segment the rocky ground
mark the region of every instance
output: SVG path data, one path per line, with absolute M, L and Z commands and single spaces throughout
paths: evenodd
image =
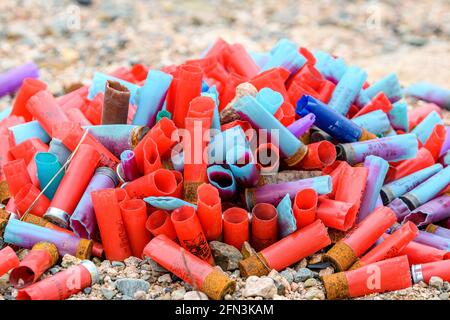
M 110 71 L 119 66 L 140 62 L 156 67 L 173 63 L 181 63 L 184 59 L 196 57 L 219 36 L 230 42 L 241 42 L 251 51 L 269 50 L 279 38 L 287 37 L 310 49 L 320 49 L 344 57 L 347 62 L 363 67 L 369 74 L 369 80 L 374 81 L 390 72 L 397 72 L 402 84 L 406 85 L 419 81 L 429 81 L 449 88 L 450 77 L 450 2 L 446 0 L 402 1 L 290 0 L 251 1 L 225 0 L 181 0 L 167 1 L 145 0 L 129 1 L 125 0 L 93 1 L 92 6 L 81 6 L 75 0 L 2 0 L 0 4 L 0 71 L 31 60 L 38 64 L 41 70 L 41 78 L 49 84 L 49 89 L 56 95 L 62 94 L 68 85 L 78 82 L 88 83 L 95 70 Z M 101 274 L 101 281 L 70 299 L 200 299 L 204 296 L 151 261 L 130 258 L 123 262 L 100 261 L 93 258 Z M 239 252 L 231 254 L 233 261 L 222 266 L 238 283 L 236 292 L 225 299 L 324 299 L 324 292 L 318 275 L 333 271 L 329 268 L 315 269 L 321 261 L 320 254 L 301 261 L 295 266 L 280 273 L 272 272 L 268 277 L 241 279 L 236 266 Z M 364 297 L 359 299 L 449 299 L 449 283 L 434 278 L 430 286 L 421 283 L 409 289 Z M 0 278 L 0 299 L 13 299 L 17 292 L 7 284 L 7 275 Z M 55 273 L 75 262 L 75 257 L 65 256 L 61 264 L 51 269 L 45 276 Z M 11 96 L 0 99 L 0 110 L 11 103 Z
M 130 257 L 123 262 L 104 260 L 93 258 L 100 274 L 100 282 L 69 298 L 73 300 L 128 300 L 132 299 L 141 300 L 208 300 L 207 296 L 181 280 L 150 259 L 141 260 L 135 257 Z M 277 300 L 324 300 L 326 297 L 320 276 L 334 272 L 332 267 L 325 267 L 321 261 L 322 255 L 316 254 L 279 273 L 274 270 L 267 276 L 260 277 L 252 276 L 244 280 L 239 273 L 238 262 L 242 257 L 241 253 L 235 248 L 219 242 L 215 242 L 211 244 L 218 267 L 227 272 L 230 277 L 236 280 L 237 285 L 236 290 L 232 295 L 226 295 L 224 300 L 233 300 L 237 299 L 254 300 L 272 299 Z M 415 300 L 419 299 L 436 300 L 449 300 L 450 284 L 437 277 L 433 277 L 428 284 L 421 282 L 407 289 L 382 294 L 375 294 L 357 299 L 372 300 Z M 43 275 L 44 279 L 81 261 L 71 255 L 65 255 L 60 265 L 55 266 Z M 8 285 L 8 274 L 0 279 L 0 300 L 7 299 L 13 299 L 17 294 L 17 290 Z M 23 250 L 19 256 L 25 256 L 27 250 Z

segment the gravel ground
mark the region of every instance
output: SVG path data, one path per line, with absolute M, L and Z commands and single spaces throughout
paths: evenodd
M 124 0 L 94 1 L 92 6 L 79 6 L 76 1 L 60 0 L 2 0 L 0 4 L 0 71 L 31 60 L 40 66 L 42 79 L 49 84 L 49 89 L 56 95 L 62 94 L 65 87 L 78 82 L 88 83 L 95 70 L 108 72 L 119 66 L 143 63 L 154 67 L 181 62 L 188 58 L 196 57 L 219 36 L 230 42 L 240 42 L 250 50 L 259 51 L 270 49 L 279 38 L 287 37 L 310 49 L 321 49 L 342 57 L 349 63 L 363 67 L 369 74 L 369 81 L 377 80 L 390 72 L 397 72 L 402 84 L 406 85 L 419 81 L 429 81 L 448 88 L 450 80 L 450 1 L 398 1 L 292 0 L 211 1 L 189 0 L 160 1 L 146 0 L 128 1 Z M 96 260 L 101 276 L 101 282 L 70 299 L 166 299 L 203 298 L 202 294 L 194 292 L 192 287 L 161 269 L 152 262 L 131 258 L 122 263 Z M 236 270 L 227 271 L 232 277 L 237 278 L 238 288 L 235 294 L 225 299 L 324 299 L 323 288 L 316 273 L 306 268 L 308 261 L 304 260 L 292 269 L 258 279 L 242 280 Z M 422 283 L 405 290 L 368 296 L 359 299 L 448 299 L 449 283 L 437 280 L 432 287 Z M 17 292 L 7 284 L 7 275 L 0 278 L 0 299 L 13 299 Z M 75 262 L 75 257 L 65 256 L 61 264 L 51 269 L 44 277 L 63 269 Z M 0 99 L 0 110 L 11 103 L 11 96 Z M 124 281 L 133 287 L 132 292 L 123 288 Z M 320 261 L 320 255 L 315 255 L 309 263 Z M 325 268 L 321 273 L 333 271 Z
M 181 280 L 148 258 L 142 260 L 135 257 L 131 257 L 122 262 L 105 260 L 101 261 L 96 258 L 91 259 L 97 265 L 101 281 L 68 298 L 72 300 L 128 300 L 132 299 L 141 300 L 207 300 L 207 296 Z M 232 270 L 226 271 L 229 276 L 237 281 L 236 291 L 231 295 L 226 295 L 224 300 L 233 300 L 237 299 L 254 300 L 272 299 L 277 300 L 325 300 L 325 293 L 320 278 L 323 274 L 333 272 L 329 267 L 321 270 L 307 268 L 308 264 L 317 263 L 321 258 L 321 254 L 316 254 L 308 259 L 304 259 L 295 265 L 279 273 L 273 270 L 268 276 L 258 278 L 254 276 L 244 279 L 239 276 L 239 270 L 230 265 Z M 359 300 L 449 300 L 450 284 L 437 277 L 429 285 L 421 282 L 407 289 L 380 294 L 374 294 L 356 299 Z M 46 278 L 81 261 L 71 255 L 65 255 L 60 265 L 54 266 L 41 277 Z M 8 285 L 8 275 L 4 275 L 0 280 L 0 300 L 7 299 L 13 299 L 17 294 L 17 290 Z M 23 250 L 20 256 L 25 256 L 27 251 Z

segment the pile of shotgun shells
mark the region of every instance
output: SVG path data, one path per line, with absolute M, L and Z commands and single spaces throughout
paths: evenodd
M 38 77 L 37 65 L 29 63 L 0 74 L 0 95 L 16 94 L 12 106 L 0 113 L 0 276 L 8 274 L 10 285 L 17 289 L 16 299 L 64 300 L 99 282 L 98 260 L 122 262 L 133 257 L 151 260 L 211 299 L 230 297 L 236 289 L 236 279 L 226 272 L 237 269 L 249 286 L 267 276 L 284 272 L 308 257 L 317 256 L 316 267 L 332 271 L 319 274 L 327 299 L 343 299 L 408 288 L 417 283 L 439 278 L 450 282 L 450 134 L 442 118 L 442 108 L 450 108 L 450 90 L 422 82 L 403 89 L 395 73 L 370 84 L 365 71 L 323 51 L 310 51 L 286 39 L 279 40 L 270 52 L 249 52 L 241 45 L 218 39 L 197 58 L 156 70 L 142 64 L 119 68 L 110 74 L 96 72 L 90 84 L 73 84 L 63 96 L 55 97 Z M 67 255 L 81 259 L 67 269 L 43 276 Z M 409 111 L 405 97 L 426 102 Z

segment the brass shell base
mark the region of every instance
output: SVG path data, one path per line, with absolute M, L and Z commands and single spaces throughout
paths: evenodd
M 348 231 L 343 231 L 332 228 L 328 228 L 329 237 L 330 237 L 332 243 L 334 244 L 338 242 L 344 238 Z
M 3 236 L 4 232 L 5 229 L 8 222 L 8 220 L 6 219 L 0 218 L 0 236 Z
M 350 297 L 348 283 L 347 279 L 344 272 L 337 273 L 323 276 L 322 279 L 326 293 L 327 299 L 332 300 L 341 299 L 345 299 Z
M 240 261 L 239 264 L 240 273 L 242 277 L 248 277 L 253 275 L 256 276 L 263 276 L 269 274 L 271 270 L 268 266 L 267 262 L 260 252 L 256 254 L 251 256 L 245 259 Z
M 83 260 L 87 260 L 90 259 L 93 245 L 93 241 L 91 240 L 85 239 L 81 239 L 78 245 L 76 253 L 76 257 Z
M 4 209 L 0 209 L 0 219 L 3 219 L 8 220 L 10 217 L 10 213 L 9 213 Z
M 8 184 L 7 183 L 5 179 L 4 181 L 0 181 L 0 203 L 5 203 L 11 196 L 9 190 Z
M 426 228 L 425 231 L 431 233 L 435 233 L 437 229 L 439 226 L 433 224 L 429 224 Z
M 348 270 L 349 271 L 358 269 L 364 266 L 365 265 L 362 261 L 358 259 Z
M 353 251 L 352 248 L 342 241 L 338 241 L 324 256 L 324 260 L 330 261 L 337 271 L 343 271 L 348 270 L 357 259 L 358 258 Z
M 32 248 L 32 250 L 43 250 L 47 251 L 50 255 L 52 259 L 52 265 L 56 264 L 59 258 L 59 255 L 57 247 L 52 243 L 48 242 L 37 242 Z
M 208 274 L 202 284 L 200 289 L 209 297 L 214 300 L 221 300 L 227 294 L 232 294 L 236 287 L 236 282 L 230 278 L 224 273 L 216 269 Z
M 297 150 L 295 154 L 288 158 L 284 159 L 285 164 L 289 167 L 292 167 L 296 165 L 301 162 L 306 155 L 308 151 L 308 147 L 302 144 L 300 148 Z
M 27 214 L 22 217 L 22 221 L 36 225 L 44 227 L 50 222 L 45 219 L 40 217 L 32 214 Z

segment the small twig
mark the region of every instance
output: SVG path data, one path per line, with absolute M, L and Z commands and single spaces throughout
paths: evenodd
M 193 287 L 195 290 L 198 296 L 199 300 L 202 300 L 202 298 L 197 287 L 193 276 L 189 267 L 188 267 L 186 259 L 184 253 L 184 249 L 182 248 L 180 248 L 181 255 L 182 257 L 183 263 L 185 267 Z
M 85 138 L 86 138 L 89 130 L 89 128 L 87 128 L 83 134 L 75 149 L 74 150 L 68 158 L 64 164 L 57 172 L 49 181 L 37 196 L 25 212 L 20 218 L 20 220 L 22 220 L 26 217 L 36 204 L 39 199 L 44 193 L 60 173 L 69 165 L 75 154 L 76 154 Z

